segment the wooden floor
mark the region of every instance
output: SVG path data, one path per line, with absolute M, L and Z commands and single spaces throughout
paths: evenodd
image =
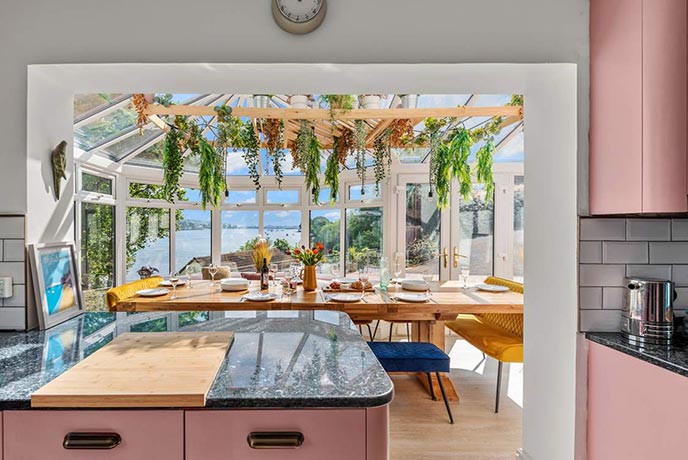
M 392 377 L 395 385 L 395 398 L 391 405 L 390 435 L 391 439 L 391 460 L 432 460 L 436 459 L 467 460 L 515 460 L 516 451 L 521 445 L 521 408 L 507 396 L 503 388 L 499 415 L 493 413 L 496 379 L 496 367 L 493 362 L 485 366 L 484 375 L 470 370 L 452 369 L 451 378 L 461 398 L 460 402 L 451 404 L 455 420 L 455 425 L 450 425 L 444 405 L 440 402 L 433 402 L 414 376 L 396 375 Z M 456 338 L 448 337 L 448 351 L 452 347 Z M 452 354 L 453 363 L 457 356 Z

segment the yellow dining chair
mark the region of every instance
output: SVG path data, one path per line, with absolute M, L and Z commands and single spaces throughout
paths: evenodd
M 490 313 L 488 314 L 463 314 L 458 316 L 456 320 L 445 323 L 447 327 L 460 336 L 483 353 L 483 356 L 488 355 L 498 361 L 497 385 L 495 407 L 495 413 L 498 413 L 499 407 L 502 370 L 503 363 L 523 363 L 523 313 Z M 523 284 L 506 279 L 490 276 L 483 283 L 508 287 L 511 291 L 523 293 Z
M 156 287 L 163 281 L 162 277 L 156 276 L 127 283 L 114 287 L 108 290 L 106 294 L 106 302 L 109 310 L 113 311 L 118 302 L 135 296 L 137 291 Z

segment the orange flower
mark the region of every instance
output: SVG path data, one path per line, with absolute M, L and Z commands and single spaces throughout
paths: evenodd
M 317 255 L 319 253 L 319 249 L 318 248 L 314 248 L 316 249 L 313 249 L 313 254 Z
M 298 248 L 293 251 L 293 252 L 295 255 L 299 255 L 301 252 Z
M 317 242 L 316 244 L 316 248 L 320 249 L 318 250 L 323 250 L 324 248 L 324 246 L 322 242 Z

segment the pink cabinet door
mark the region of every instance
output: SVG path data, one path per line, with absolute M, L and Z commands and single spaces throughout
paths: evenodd
M 597 215 L 642 212 L 642 148 L 643 144 L 642 105 L 642 23 L 642 0 L 592 0 L 590 4 L 590 149 L 589 176 L 590 214 Z
M 649 459 L 676 460 L 687 458 L 685 437 L 688 424 L 688 378 L 679 375 L 598 344 L 590 342 L 588 361 L 587 441 L 588 445 L 588 460 L 645 460 Z
M 687 0 L 643 0 L 643 90 L 642 94 L 643 108 L 643 213 L 672 212 L 685 212 L 688 208 L 686 171 L 687 167 L 686 149 L 687 109 L 687 85 L 688 77 L 686 64 L 687 56 Z
M 305 460 L 366 460 L 366 409 L 336 410 L 324 410 L 210 410 L 186 411 L 186 460 L 288 460 L 292 459 Z M 303 442 L 299 447 L 289 448 L 251 448 L 248 439 L 251 433 L 274 434 L 284 432 L 303 435 Z
M 41 459 L 60 460 L 184 460 L 184 417 L 182 411 L 27 411 L 4 411 L 3 416 L 4 460 L 37 460 Z M 102 450 L 68 450 L 63 447 L 63 442 L 67 433 L 94 433 L 117 433 L 121 439 L 121 443 L 112 449 Z

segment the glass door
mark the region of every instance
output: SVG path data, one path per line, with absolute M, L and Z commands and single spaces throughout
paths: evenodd
M 402 277 L 422 279 L 424 274 L 431 274 L 435 280 L 443 280 L 450 279 L 451 273 L 452 258 L 450 244 L 450 213 L 449 209 L 442 211 L 438 209 L 436 196 L 430 196 L 430 186 L 427 180 L 427 175 L 416 174 L 398 175 L 397 194 L 397 250 L 390 262 L 392 274 L 402 272 Z

